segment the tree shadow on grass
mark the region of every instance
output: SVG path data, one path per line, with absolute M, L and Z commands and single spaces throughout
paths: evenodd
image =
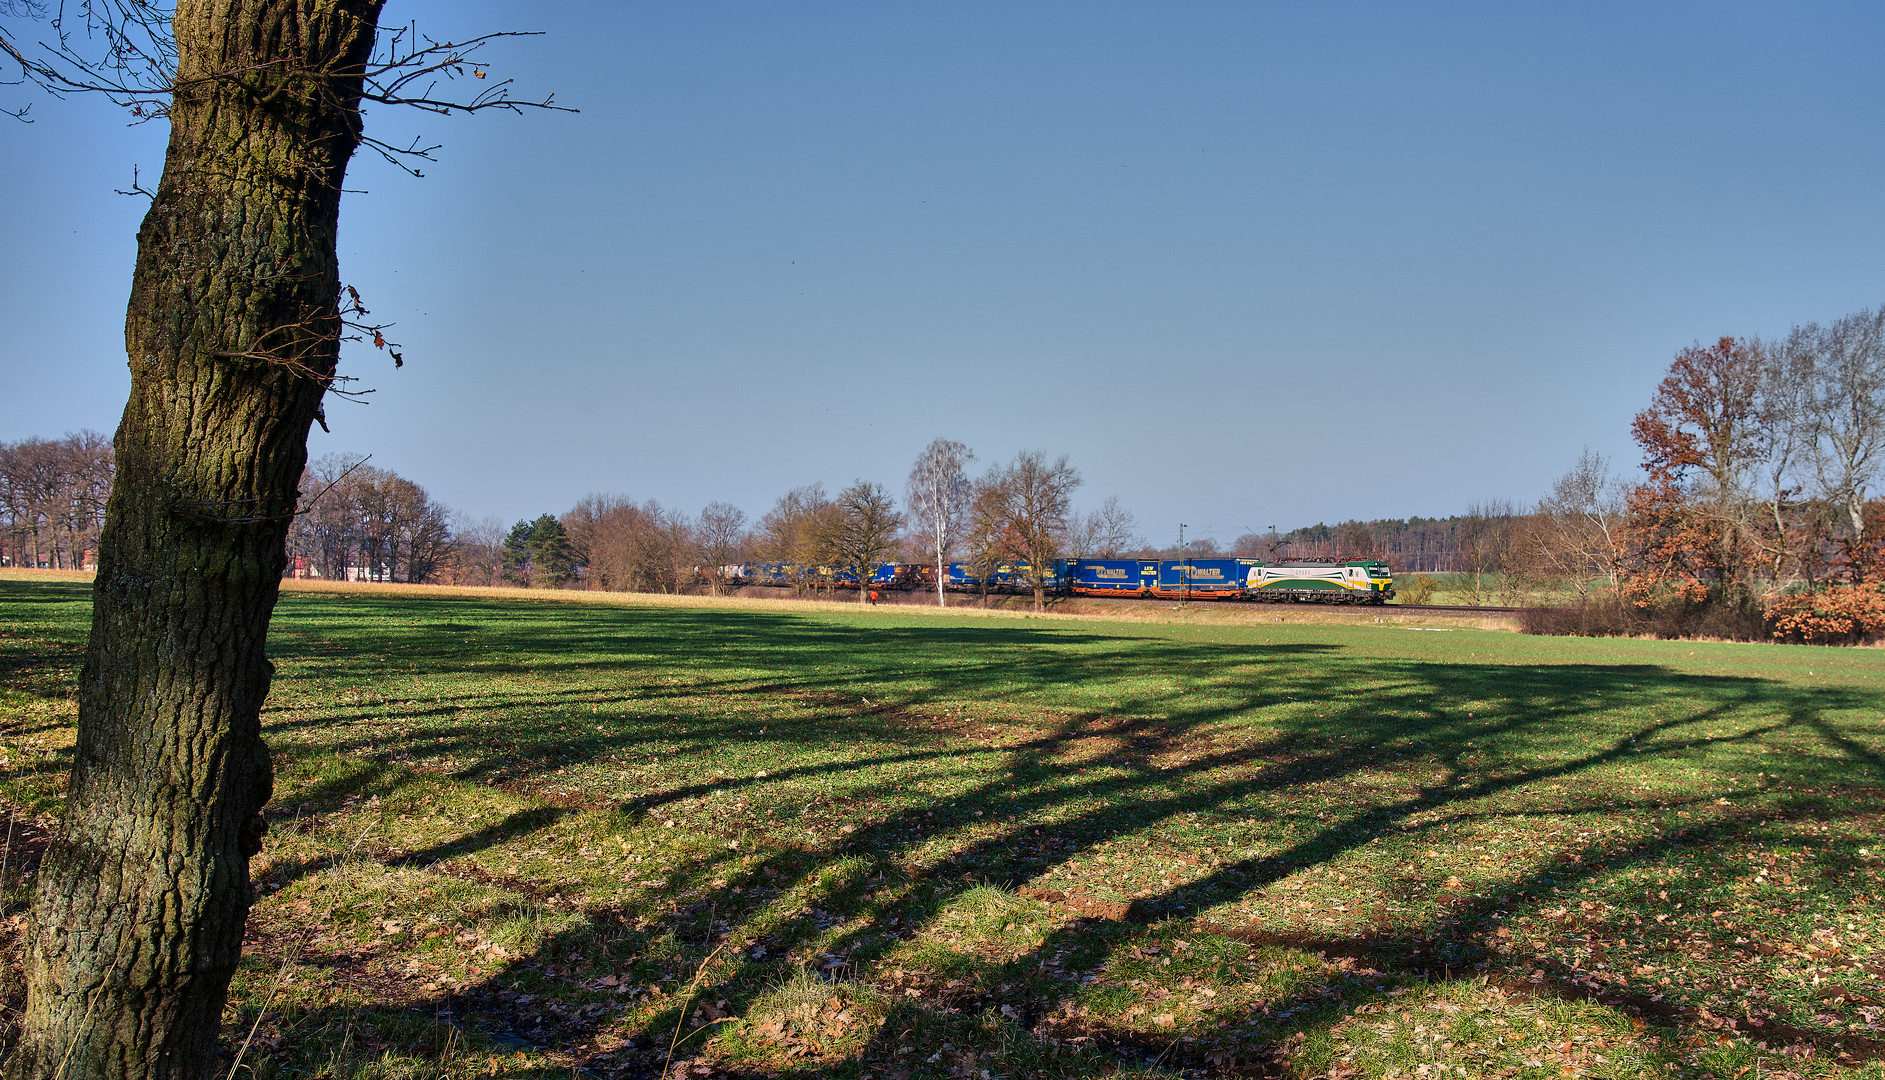
M 310 740 L 284 753 L 345 759 L 351 767 L 306 787 L 299 803 L 328 805 L 395 790 L 434 756 L 447 780 L 513 785 L 556 765 L 583 765 L 627 753 L 694 761 L 732 743 L 778 752 L 766 776 L 670 772 L 651 790 L 574 796 L 388 859 L 450 875 L 473 872 L 470 856 L 544 833 L 586 806 L 619 808 L 629 821 L 723 794 L 757 797 L 817 779 L 861 779 L 833 809 L 854 831 L 698 857 L 690 881 L 725 883 L 662 907 L 597 908 L 494 976 L 428 1006 L 549 1043 L 577 1047 L 610 1016 L 524 1016 L 505 986 L 532 979 L 586 1007 L 617 1000 L 595 984 L 604 969 L 569 959 L 605 937 L 642 949 L 659 934 L 697 961 L 722 940 L 743 946 L 738 968 L 716 974 L 712 993 L 739 1016 L 784 964 L 826 964 L 888 982 L 875 963 L 925 936 L 967 891 L 987 882 L 1017 887 L 1066 919 L 1019 959 L 963 959 L 962 978 L 897 982 L 910 1005 L 949 1031 L 973 1010 L 991 1010 L 1027 1045 L 1086 1046 L 1206 1072 L 1271 1069 L 1291 1033 L 1332 1023 L 1389 978 L 1448 978 L 1463 969 L 1547 993 L 1615 1002 L 1679 1033 L 1714 1028 L 1680 988 L 1591 981 L 1588 945 L 1515 957 L 1498 931 L 1566 907 L 1566 893 L 1633 867 L 1659 867 L 1724 845 L 1769 843 L 1791 814 L 1806 822 L 1882 801 L 1851 782 L 1880 761 L 1865 736 L 1827 714 L 1878 708 L 1877 696 L 1839 689 L 1800 690 L 1759 678 L 1695 675 L 1649 664 L 1510 665 L 1372 659 L 1345 645 L 1249 641 L 1205 646 L 1056 625 L 848 625 L 825 618 L 696 609 L 566 608 L 525 614 L 512 603 L 435 600 L 363 629 L 357 609 L 389 606 L 348 598 L 285 618 L 276 656 L 326 684 L 369 688 L 375 700 L 355 706 L 289 701 L 269 730 Z M 1296 990 L 1164 1034 L 1121 1014 L 1071 1016 L 1058 1006 L 1143 941 L 1173 929 L 1355 961 Z M 1385 882 L 1402 872 L 1366 852 L 1372 844 L 1439 844 L 1450 827 L 1598 816 L 1627 820 L 1627 837 L 1551 835 L 1552 857 L 1506 866 L 1495 882 L 1410 893 L 1402 907 L 1346 929 L 1269 918 L 1282 882 L 1359 860 Z M 1718 775 L 1773 775 L 1703 822 L 1651 828 L 1646 818 L 1704 809 L 1675 779 L 1702 768 Z M 1129 842 L 1190 867 L 1181 881 L 1112 878 L 1084 860 Z M 1862 1056 L 1873 1051 L 1845 1031 L 1769 1021 L 1741 1029 Z M 947 770 L 967 754 L 994 757 L 948 793 L 903 790 L 898 769 Z M 790 700 L 765 737 L 718 711 L 724 699 Z M 774 895 L 796 889 L 815 894 L 814 912 L 756 923 Z M 447 676 L 493 683 L 429 696 L 402 683 Z M 624 1075 L 644 1075 L 657 1063 L 642 1051 L 607 1060 Z M 735 823 L 694 817 L 689 830 L 731 840 Z M 1856 875 L 1815 886 L 1837 900 L 1865 887 Z M 853 1060 L 893 1060 L 895 1047 L 880 1041 Z M 600 708 L 643 708 L 594 730 Z M 1080 956 L 1079 970 L 1052 971 L 1046 957 Z M 1112 688 L 1097 705 L 1076 692 L 1082 684 Z M 655 1015 L 651 1032 L 681 1020 L 678 1007 Z M 555 793 L 528 782 L 516 789 L 555 801 Z
M 1264 892 L 1294 874 L 1337 863 L 1384 835 L 1414 840 L 1475 819 L 1667 810 L 1668 790 L 1637 798 L 1612 772 L 1631 763 L 1747 759 L 1777 737 L 1808 738 L 1853 762 L 1876 762 L 1875 753 L 1823 719 L 1823 711 L 1869 707 L 1876 699 L 1838 691 L 1808 694 L 1758 679 L 1691 675 L 1651 665 L 1557 665 L 1542 668 L 1401 661 L 1342 669 L 1349 650 L 1327 645 L 1197 647 L 1048 627 L 842 627 L 814 619 L 666 610 L 635 617 L 632 633 L 616 609 L 578 620 L 562 637 L 533 635 L 529 669 L 548 673 L 552 689 L 533 693 L 568 710 L 651 696 L 556 683 L 564 676 L 622 666 L 620 660 L 559 658 L 620 650 L 675 670 L 718 671 L 717 649 L 740 655 L 740 676 L 706 675 L 653 693 L 682 703 L 705 694 L 805 695 L 810 713 L 776 738 L 836 744 L 893 743 L 900 751 L 665 786 L 619 804 L 640 813 L 715 795 L 894 764 L 940 766 L 962 751 L 963 731 L 934 714 L 936 704 L 1002 701 L 1075 683 L 1152 677 L 1185 683 L 1189 702 L 1168 685 L 1116 696 L 1105 714 L 1047 705 L 1025 725 L 998 720 L 986 728 L 1009 767 L 948 797 L 898 808 L 840 840 L 750 857 L 712 856 L 697 869 L 743 891 L 768 880 L 803 887 L 824 867 L 849 859 L 884 880 L 937 884 L 892 903 L 866 902 L 856 890 L 820 901 L 851 922 L 835 939 L 818 918 L 788 920 L 757 939 L 769 957 L 819 955 L 858 966 L 939 919 L 962 890 L 988 880 L 1026 886 L 1119 839 L 1154 832 L 1185 816 L 1287 813 L 1290 792 L 1406 772 L 1401 791 L 1368 793 L 1336 820 L 1292 817 L 1298 835 L 1258 858 L 1214 859 L 1205 874 L 1119 903 L 1036 885 L 1023 890 L 1075 917 L 1019 962 L 989 965 L 972 988 L 924 989 L 917 1000 L 945 1011 L 1004 1005 L 1039 1032 L 1067 1027 L 1044 1013 L 1039 957 L 1073 950 L 1100 971 L 1128 943 L 1175 918 L 1195 932 L 1349 958 L 1388 975 L 1434 977 L 1495 964 L 1496 929 L 1605 870 L 1657 864 L 1683 849 L 1749 839 L 1759 830 L 1728 821 L 1610 849 L 1570 845 L 1547 865 L 1517 869 L 1496 893 L 1443 895 L 1418 916 L 1335 937 L 1213 922 L 1208 913 Z M 1275 1048 L 1300 1016 L 1370 991 L 1351 978 L 1347 990 L 1321 986 L 1185 1032 L 1186 1043 L 1121 1022 L 1080 1021 L 1129 1055 L 1158 1050 L 1167 1065 L 1222 1071 L 1229 1042 Z M 509 732 L 508 749 L 566 761 L 657 743 L 682 756 L 749 736 L 714 717 L 682 713 L 605 737 Z M 1599 999 L 1679 1028 L 1705 1022 L 1694 1010 L 1627 987 L 1587 985 L 1577 968 L 1546 961 L 1527 991 Z M 559 970 L 615 917 L 604 911 L 463 998 L 473 1012 L 505 1011 L 495 986 L 525 971 Z M 664 923 L 703 953 L 718 934 L 739 938 L 748 912 L 700 901 L 668 911 Z M 939 861 L 918 865 L 916 851 L 973 823 L 971 807 L 995 808 L 1013 826 L 965 842 Z M 763 987 L 764 961 L 715 979 L 735 1014 Z M 1253 711 L 1298 705 L 1320 712 L 1240 736 L 1225 726 Z M 878 671 L 820 663 L 866 650 L 881 670 L 920 670 L 920 684 L 893 689 Z M 1872 1053 L 1864 1038 L 1788 1027 L 1784 1035 L 1834 1051 Z M 504 841 L 477 835 L 406 856 L 418 864 Z M 1826 765 L 1759 760 L 1764 769 L 1824 782 Z M 533 1028 L 550 1040 L 581 1039 L 583 1023 Z M 1806 814 L 1826 809 L 1804 794 L 1788 801 Z M 1661 719 L 1619 722 L 1615 716 L 1662 709 Z M 1576 786 L 1568 796 L 1536 793 L 1552 781 Z M 476 765 L 454 775 L 472 781 L 493 774 Z M 649 1061 L 611 1059 L 631 1074 Z M 369 681 L 371 668 L 345 673 Z

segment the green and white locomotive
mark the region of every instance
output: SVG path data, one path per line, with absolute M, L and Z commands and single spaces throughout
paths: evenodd
M 1355 560 L 1346 562 L 1294 561 L 1258 564 L 1250 568 L 1245 595 L 1252 600 L 1279 602 L 1289 601 L 1364 604 L 1380 604 L 1393 597 L 1392 579 L 1387 563 L 1376 560 Z

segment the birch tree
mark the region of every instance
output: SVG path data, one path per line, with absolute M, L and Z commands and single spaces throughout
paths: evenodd
M 1809 578 L 1817 577 L 1819 560 L 1808 554 L 1818 541 L 1812 534 L 1810 508 L 1804 503 L 1802 474 L 1816 459 L 1817 438 L 1814 407 L 1820 376 L 1818 327 L 1796 327 L 1785 341 L 1775 342 L 1754 341 L 1750 344 L 1758 366 L 1757 418 L 1765 434 L 1761 444 L 1765 452 L 1752 472 L 1754 483 L 1749 493 L 1759 512 L 1759 527 L 1750 531 L 1750 544 L 1764 554 L 1767 574 L 1778 581 L 1792 564 Z
M 945 582 L 950 553 L 966 524 L 974 490 L 966 474 L 966 466 L 975 456 L 965 444 L 939 437 L 933 440 L 914 463 L 907 485 L 907 502 L 913 523 L 922 533 L 936 565 L 936 595 L 939 606 L 946 606 Z

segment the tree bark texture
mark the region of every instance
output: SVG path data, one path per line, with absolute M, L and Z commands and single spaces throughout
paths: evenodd
M 334 371 L 340 335 L 335 231 L 344 170 L 358 142 L 361 71 L 372 46 L 380 4 L 363 0 L 181 0 L 173 22 L 179 57 L 165 170 L 142 229 L 125 331 L 133 386 L 114 444 L 118 471 L 101 539 L 93 625 L 80 682 L 77 750 L 61 830 L 39 873 L 26 966 L 28 996 L 22 1038 L 4 1071 L 8 1079 L 203 1078 L 218 1072 L 219 1023 L 252 898 L 247 859 L 258 850 L 273 777 L 258 718 L 272 674 L 264 649 L 310 427 Z

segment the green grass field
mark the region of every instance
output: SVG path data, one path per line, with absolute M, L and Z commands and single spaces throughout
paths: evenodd
M 764 603 L 618 602 L 358 589 L 285 593 L 273 629 L 277 675 L 265 720 L 278 774 L 248 957 L 228 1016 L 233 1045 L 261 1018 L 243 1066 L 257 1077 L 657 1076 L 669 1057 L 688 1075 L 911 1077 L 1139 1076 L 1440 1077 L 1885 1077 L 1885 839 L 1885 651 L 1561 638 L 1370 623 L 1243 625 L 970 615 Z M 57 812 L 90 590 L 84 582 L 0 579 L 0 799 L 32 816 Z M 21 885 L 9 878 L 6 913 L 17 933 Z

